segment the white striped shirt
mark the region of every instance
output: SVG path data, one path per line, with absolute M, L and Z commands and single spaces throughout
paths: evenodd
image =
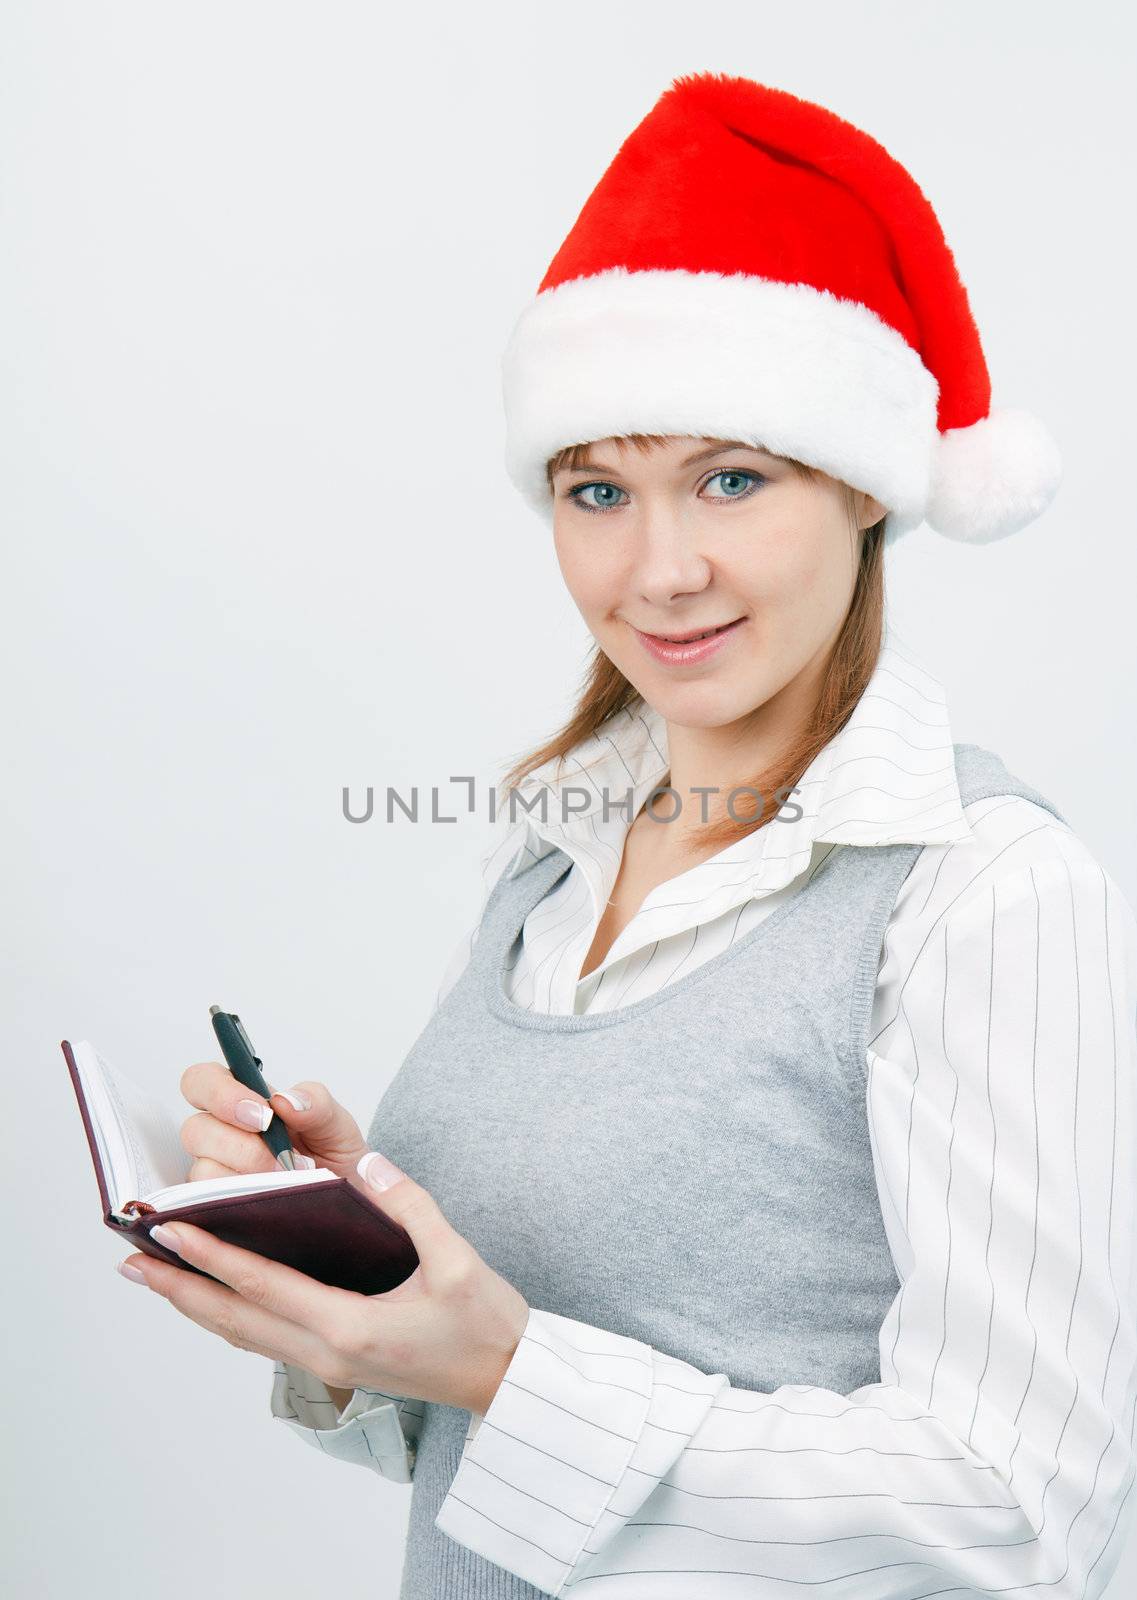
M 881 1381 L 844 1396 L 815 1385 L 787 1385 L 771 1394 L 742 1390 L 632 1338 L 536 1309 L 485 1420 L 472 1416 L 460 1465 L 435 1523 L 444 1533 L 552 1595 L 584 1582 L 595 1600 L 792 1594 L 862 1575 L 875 1600 L 989 1592 L 1087 1598 L 1101 1594 L 1129 1527 L 1137 1371 L 1137 1292 L 1133 1248 L 1137 1185 L 1137 921 L 1127 900 L 1071 829 L 1028 800 L 1004 796 L 960 806 L 944 689 L 888 631 L 875 672 L 847 724 L 812 763 L 792 796 L 802 817 L 774 822 L 651 891 L 593 974 L 577 977 L 616 879 L 629 820 L 668 770 L 666 723 L 648 707 L 621 713 L 575 752 L 564 775 L 548 764 L 526 780 L 522 793 L 549 797 L 545 814 L 503 821 L 483 864 L 483 891 L 559 846 L 574 865 L 529 916 L 511 958 L 510 997 L 541 1012 L 590 1012 L 641 999 L 718 953 L 799 889 L 831 849 L 900 842 L 925 844 L 896 901 L 882 947 L 866 1063 L 866 1109 L 882 1215 L 901 1288 L 879 1331 Z M 312 1375 L 276 1365 L 272 1410 L 312 1444 L 407 1482 L 422 1404 L 358 1390 L 342 1417 Z M 469 958 L 477 922 L 452 956 L 437 997 L 440 1003 Z M 557 802 L 571 784 L 583 809 L 565 819 Z M 615 809 L 630 785 L 631 810 Z

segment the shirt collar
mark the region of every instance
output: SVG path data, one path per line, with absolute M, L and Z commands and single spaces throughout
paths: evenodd
M 952 733 L 943 686 L 886 627 L 877 664 L 847 723 L 814 758 L 782 808 L 785 814 L 711 858 L 717 863 L 742 866 L 747 893 L 768 893 L 790 881 L 809 865 L 814 843 L 831 842 L 864 846 L 900 843 L 943 843 L 970 838 L 972 831 L 964 815 L 956 777 Z M 632 817 L 669 768 L 666 720 L 640 699 L 608 719 L 562 761 L 554 757 L 520 782 L 519 795 L 536 808 L 528 815 L 517 805 L 518 848 L 505 872 L 515 878 L 559 846 L 572 856 L 574 840 L 594 846 L 602 827 L 602 796 L 607 793 L 609 817 L 622 818 L 625 831 L 629 811 L 616 809 L 630 787 Z M 727 871 L 736 901 L 740 875 Z

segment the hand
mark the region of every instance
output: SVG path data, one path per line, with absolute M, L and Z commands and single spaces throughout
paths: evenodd
M 289 1267 L 214 1238 L 209 1232 L 183 1221 L 150 1228 L 157 1242 L 208 1274 L 208 1278 L 139 1252 L 121 1263 L 186 1316 L 234 1346 L 307 1369 L 328 1384 L 347 1389 L 370 1388 L 486 1414 L 528 1323 L 529 1307 L 523 1296 L 495 1271 L 449 1223 L 430 1194 L 375 1151 L 367 1153 L 350 1179 L 367 1199 L 408 1231 L 420 1262 L 408 1279 L 390 1291 L 370 1297 L 326 1285 Z
M 259 1133 L 238 1115 L 241 1105 L 274 1111 L 287 1126 L 294 1150 L 343 1177 L 355 1177 L 357 1163 L 368 1147 L 355 1120 L 321 1082 L 305 1081 L 287 1092 L 310 1105 L 301 1108 L 277 1091 L 268 1101 L 243 1085 L 219 1062 L 203 1062 L 188 1067 L 179 1081 L 182 1095 L 201 1112 L 185 1120 L 179 1132 L 184 1149 L 194 1158 L 189 1173 L 189 1180 L 279 1169 L 278 1163 Z

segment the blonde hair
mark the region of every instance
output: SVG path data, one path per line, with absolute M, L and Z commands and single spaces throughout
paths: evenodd
M 732 816 L 697 825 L 699 848 L 722 849 L 765 825 L 787 801 L 788 794 L 824 746 L 839 732 L 853 711 L 876 666 L 882 641 L 884 610 L 884 519 L 863 532 L 854 590 L 843 624 L 831 651 L 816 704 L 806 724 L 767 769 L 746 781 L 761 796 L 747 796 L 742 784 L 743 800 L 731 800 Z M 554 758 L 562 758 L 601 727 L 607 719 L 643 698 L 594 641 L 575 708 L 566 723 L 543 744 L 517 760 L 502 779 L 506 791 L 514 789 L 533 770 Z M 582 443 L 565 447 L 546 463 L 546 476 L 551 493 L 556 472 L 585 465 L 590 445 Z M 636 434 L 618 436 L 644 454 L 666 440 L 666 436 Z M 820 472 L 792 459 L 789 464 L 802 476 L 816 480 Z M 844 484 L 851 526 L 854 520 L 853 490 Z M 728 442 L 704 436 L 710 444 Z M 747 811 L 745 798 L 754 801 Z

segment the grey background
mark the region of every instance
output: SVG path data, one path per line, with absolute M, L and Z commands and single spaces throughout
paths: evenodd
M 269 1416 L 270 1364 L 233 1349 L 112 1272 L 122 1253 L 106 1229 L 58 1040 L 83 1037 L 175 1103 L 182 1068 L 214 1054 L 208 1004 L 241 1010 L 277 1084 L 323 1077 L 363 1124 L 427 1016 L 446 960 L 479 903 L 477 861 L 491 831 L 484 809 L 451 825 L 343 821 L 340 789 L 478 778 L 478 794 L 568 711 L 590 641 L 558 575 L 549 538 L 504 477 L 497 362 L 509 330 L 615 149 L 676 74 L 705 69 L 742 73 L 819 100 L 869 130 L 910 167 L 936 206 L 973 299 L 998 403 L 1037 409 L 1063 445 L 1067 480 L 1044 520 L 1001 544 L 968 550 L 920 529 L 889 556 L 890 611 L 900 636 L 946 681 L 955 737 L 988 745 L 1056 801 L 1133 903 L 1137 902 L 1132 597 L 1137 590 L 1131 482 L 1134 218 L 1117 197 L 1132 180 L 1132 21 L 1118 5 L 725 3 L 399 8 L 337 4 L 6 3 L 0 13 L 0 514 L 3 520 L 3 990 L 7 1581 L 19 1597 L 264 1597 L 333 1581 L 340 1596 L 395 1596 L 410 1492 L 310 1452 Z M 1109 1593 L 1127 1593 L 1137 1567 L 1132 1546 Z

